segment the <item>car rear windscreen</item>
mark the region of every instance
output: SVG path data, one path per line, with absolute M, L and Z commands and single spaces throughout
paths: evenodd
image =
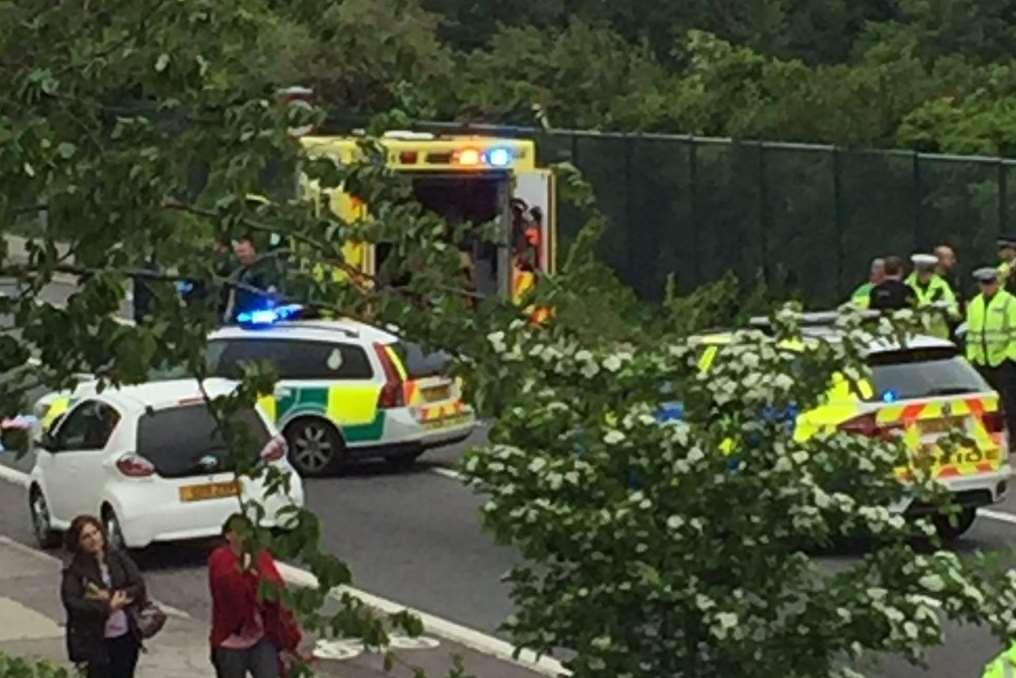
M 391 345 L 402 362 L 410 379 L 422 379 L 428 377 L 444 375 L 451 358 L 451 354 L 441 351 L 426 353 L 420 345 L 413 342 L 401 341 Z
M 952 348 L 929 349 L 881 352 L 869 356 L 868 363 L 872 371 L 875 393 L 872 400 L 924 398 L 985 392 L 993 390 L 974 368 Z
M 230 460 L 223 433 L 209 410 L 204 404 L 165 408 L 146 414 L 140 418 L 138 428 L 137 453 L 151 462 L 162 477 L 174 478 L 209 474 L 233 470 L 235 466 Z M 233 420 L 244 433 L 242 440 L 249 443 L 259 450 L 270 440 L 270 432 L 261 418 L 253 409 L 237 411 Z

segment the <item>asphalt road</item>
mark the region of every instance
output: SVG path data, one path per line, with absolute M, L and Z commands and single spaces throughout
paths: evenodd
M 414 470 L 395 474 L 382 465 L 360 466 L 334 478 L 306 481 L 308 506 L 323 519 L 323 546 L 350 564 L 357 588 L 487 633 L 496 634 L 498 625 L 512 611 L 507 588 L 499 579 L 517 560 L 513 549 L 499 546 L 481 530 L 477 513 L 481 500 L 454 478 L 437 471 L 454 464 L 463 452 L 465 444 L 425 455 Z M 207 618 L 208 606 L 203 569 L 206 551 L 188 546 L 158 546 L 139 556 L 158 598 L 197 617 Z M 984 663 L 1001 649 L 985 630 L 966 626 L 947 626 L 947 645 L 930 653 L 928 669 L 912 667 L 892 657 L 868 674 L 888 678 L 955 678 L 980 676 Z M 999 552 L 1016 565 L 1010 551 L 1016 532 L 1016 495 L 994 509 L 1014 516 L 1014 523 L 981 517 L 955 548 L 963 554 L 979 551 Z M 31 544 L 23 489 L 0 482 L 0 534 Z M 842 567 L 863 556 L 863 552 L 848 552 L 820 558 L 831 568 Z M 505 665 L 489 665 L 479 676 L 515 676 Z M 11 462 L 10 455 L 0 455 L 0 463 Z M 22 460 L 20 467 L 25 468 L 31 460 Z

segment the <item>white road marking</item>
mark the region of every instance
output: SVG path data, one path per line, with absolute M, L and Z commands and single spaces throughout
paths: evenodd
M 466 481 L 459 472 L 449 468 L 437 466 L 438 467 L 431 467 L 430 471 L 436 474 L 464 482 Z
M 342 586 L 333 591 L 332 595 L 338 597 L 345 594 L 358 598 L 361 602 L 386 614 L 408 611 L 420 619 L 426 631 L 479 652 L 553 678 L 559 676 L 571 676 L 570 672 L 557 660 L 546 656 L 539 657 L 531 650 L 522 650 L 518 659 L 513 658 L 517 648 L 502 640 L 421 611 L 348 586 Z M 290 585 L 317 588 L 318 580 L 312 573 L 284 563 L 277 563 L 280 574 Z
M 1005 512 L 990 509 L 982 508 L 977 511 L 978 516 L 1012 524 L 1016 524 L 1016 515 Z

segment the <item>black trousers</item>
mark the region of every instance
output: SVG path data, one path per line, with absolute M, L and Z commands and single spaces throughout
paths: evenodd
M 991 386 L 1001 396 L 1001 402 L 1006 414 L 1006 423 L 1011 441 L 1016 433 L 1016 363 L 1010 360 L 1006 360 L 997 367 L 977 366 L 979 372 Z
M 87 666 L 87 678 L 133 678 L 139 655 L 139 644 L 132 634 L 129 632 L 117 638 L 105 639 L 105 644 L 109 661 L 108 663 L 89 662 Z

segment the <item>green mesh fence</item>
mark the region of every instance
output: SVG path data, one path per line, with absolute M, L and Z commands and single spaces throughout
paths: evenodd
M 969 271 L 997 260 L 993 241 L 999 232 L 1016 232 L 1016 200 L 1009 201 L 1007 188 L 1016 160 L 919 154 L 900 151 L 854 151 L 815 145 L 749 142 L 664 135 L 634 135 L 430 123 L 418 125 L 418 130 L 534 138 L 542 164 L 572 161 L 592 184 L 609 225 L 600 244 L 600 255 L 643 299 L 660 301 L 670 275 L 683 293 L 732 271 L 747 285 L 760 278 L 779 296 L 800 298 L 812 309 L 840 304 L 865 277 L 872 257 L 894 255 L 905 257 L 946 243 L 956 250 L 960 263 L 960 279 L 969 293 Z M 564 205 L 558 214 L 561 243 L 566 247 L 584 223 L 586 216 Z

